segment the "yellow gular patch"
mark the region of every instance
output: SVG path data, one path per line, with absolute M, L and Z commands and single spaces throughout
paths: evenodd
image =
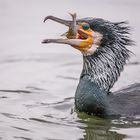
M 93 43 L 93 37 L 88 37 L 88 38 L 80 42 L 79 46 L 81 47 L 85 47 L 90 48 L 90 47 Z

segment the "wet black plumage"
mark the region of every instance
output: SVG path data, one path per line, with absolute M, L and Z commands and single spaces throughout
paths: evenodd
M 75 98 L 75 102 L 76 108 L 80 111 L 99 116 L 127 116 L 140 114 L 140 84 L 135 84 L 130 88 L 117 92 L 109 94 L 111 89 L 118 78 L 124 66 L 129 58 L 131 53 L 126 47 L 133 45 L 133 41 L 129 37 L 129 31 L 130 29 L 126 22 L 113 23 L 102 19 L 87 18 L 85 19 L 78 20 L 78 22 L 88 22 L 91 28 L 94 32 L 98 32 L 102 34 L 103 38 L 101 41 L 100 47 L 98 49 L 94 54 L 86 56 L 87 55 L 83 55 L 83 68 L 80 79 L 79 84 L 77 88 Z
M 100 46 L 96 51 L 96 52 L 91 55 L 85 56 L 83 54 L 84 65 L 83 70 L 81 76 L 88 75 L 89 78 L 97 84 L 101 88 L 108 92 L 120 75 L 120 73 L 123 69 L 124 66 L 129 58 L 131 53 L 126 47 L 129 46 L 133 45 L 133 41 L 129 38 L 129 28 L 126 23 L 127 22 L 113 23 L 109 22 L 102 19 L 93 19 L 85 21 L 89 23 L 90 27 L 94 32 L 98 32 L 102 34 L 103 36 Z M 83 19 L 82 22 L 84 21 L 85 22 Z M 102 87 L 100 86 L 101 84 L 102 86 Z

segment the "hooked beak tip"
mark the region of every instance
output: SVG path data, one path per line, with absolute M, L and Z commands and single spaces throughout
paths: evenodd
M 45 22 L 48 18 L 49 17 L 45 17 L 43 21 L 45 24 Z
M 43 41 L 45 40 L 41 41 L 42 44 L 46 43 Z
M 40 43 L 45 44 L 43 43 L 47 43 L 49 42 L 45 39 Z

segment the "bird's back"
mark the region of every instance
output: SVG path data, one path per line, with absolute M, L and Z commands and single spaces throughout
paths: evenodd
M 76 91 L 75 102 L 76 108 L 80 111 L 99 116 L 104 117 L 119 117 L 121 116 L 126 117 L 138 115 L 140 114 L 140 83 L 136 84 L 134 84 L 124 89 L 117 91 L 113 93 L 107 94 L 108 93 L 102 90 L 94 83 L 87 79 L 88 78 L 82 77 L 84 78 L 81 78 L 78 86 Z
M 137 84 L 133 84 L 126 88 L 120 90 L 113 93 L 114 94 L 109 96 L 111 96 L 111 99 L 110 104 L 113 104 L 114 103 L 117 107 L 118 112 L 123 116 L 132 116 L 140 114 L 140 83 L 135 83 Z

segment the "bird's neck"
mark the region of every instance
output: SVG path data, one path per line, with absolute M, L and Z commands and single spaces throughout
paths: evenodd
M 116 45 L 108 46 L 102 46 L 102 48 L 98 50 L 93 54 L 88 56 L 83 56 L 83 69 L 81 74 L 81 78 L 84 77 L 88 78 L 90 81 L 95 83 L 99 87 L 107 92 L 112 88 L 114 84 L 117 80 L 120 75 L 121 71 L 122 71 L 125 64 L 126 64 L 126 60 L 128 60 L 130 51 L 125 48 L 124 46 L 120 47 L 118 43 L 118 45 L 114 44 Z

